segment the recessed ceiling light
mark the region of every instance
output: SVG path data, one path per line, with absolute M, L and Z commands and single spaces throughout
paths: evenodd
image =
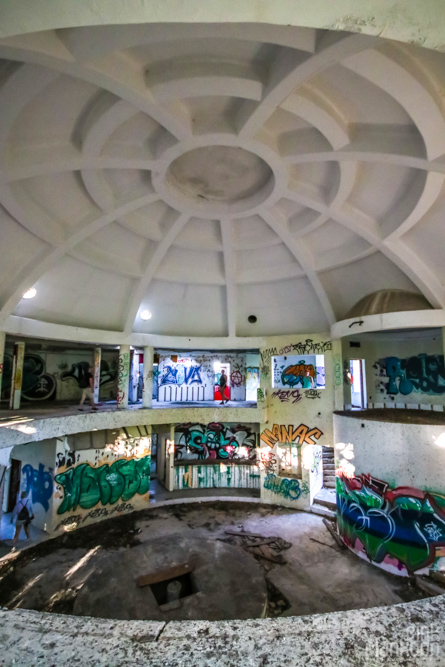
M 143 310 L 140 315 L 141 319 L 144 320 L 148 320 L 152 317 L 152 313 L 151 312 L 147 310 Z
M 248 319 L 249 323 L 256 323 L 257 321 L 257 317 L 255 315 L 252 315 L 248 316 Z
M 33 287 L 31 288 L 23 294 L 23 298 L 26 299 L 30 299 L 35 297 L 36 293 L 36 289 Z

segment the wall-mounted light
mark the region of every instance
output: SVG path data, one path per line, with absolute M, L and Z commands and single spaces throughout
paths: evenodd
M 140 318 L 143 320 L 148 320 L 152 317 L 152 313 L 148 310 L 143 310 L 140 314 Z
M 26 299 L 31 299 L 35 297 L 37 292 L 35 288 L 33 287 L 32 287 L 23 294 L 23 298 Z

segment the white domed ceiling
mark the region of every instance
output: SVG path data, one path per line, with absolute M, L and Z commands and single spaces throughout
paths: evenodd
M 0 304 L 0 322 L 11 316 L 103 330 L 189 336 L 256 336 L 281 333 L 325 331 L 363 296 L 381 289 L 400 289 L 424 295 L 435 309 L 444 307 L 445 173 L 445 54 L 362 35 L 252 24 L 188 25 L 165 24 L 62 29 L 0 40 Z M 21 295 L 32 286 L 38 291 L 34 299 L 23 299 Z M 146 321 L 139 316 L 145 309 L 153 315 Z

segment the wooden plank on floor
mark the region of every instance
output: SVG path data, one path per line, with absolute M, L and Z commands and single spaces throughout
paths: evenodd
M 193 567 L 190 563 L 185 563 L 144 575 L 139 576 L 136 580 L 137 587 L 142 587 L 158 583 L 164 581 L 177 578 L 178 577 L 193 571 Z

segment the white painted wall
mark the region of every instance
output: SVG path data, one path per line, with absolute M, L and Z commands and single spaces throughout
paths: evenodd
M 11 458 L 20 460 L 22 464 L 21 486 L 20 491 L 28 490 L 33 506 L 33 510 L 35 518 L 33 523 L 35 527 L 50 533 L 53 507 L 54 469 L 55 469 L 56 439 L 51 439 L 40 442 L 16 446 L 12 449 Z M 29 483 L 32 474 L 35 480 L 30 488 Z

